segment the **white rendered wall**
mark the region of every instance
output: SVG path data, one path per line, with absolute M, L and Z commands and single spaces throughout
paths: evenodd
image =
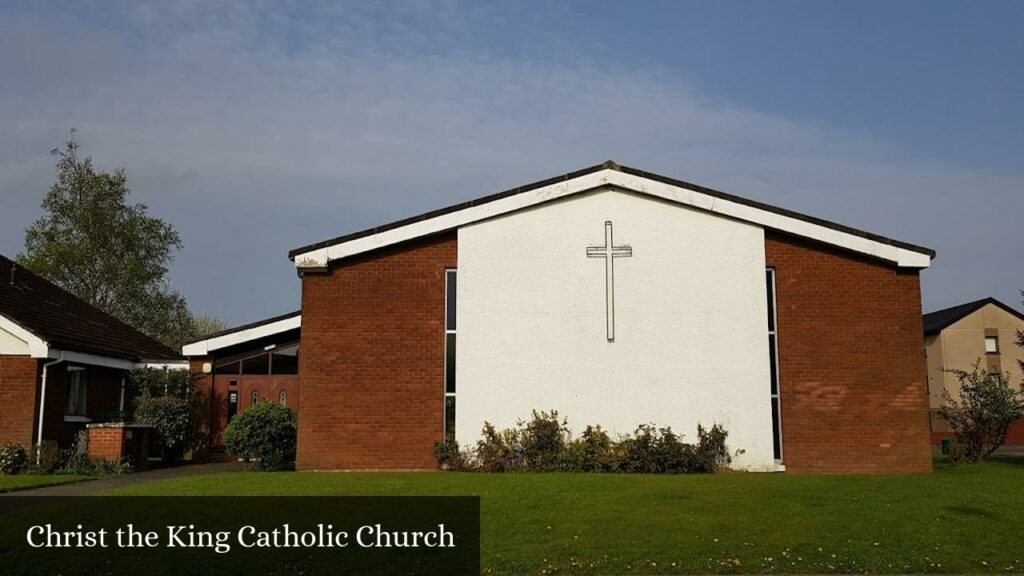
M 30 351 L 29 345 L 23 340 L 0 327 L 0 354 L 11 355 L 28 355 Z
M 640 422 L 670 427 L 695 442 L 697 424 L 722 423 L 729 432 L 729 447 L 746 451 L 734 461 L 734 468 L 773 470 L 763 230 L 759 227 L 632 193 L 604 190 L 547 204 L 458 229 L 457 438 L 462 445 L 474 445 L 485 420 L 504 428 L 530 416 L 531 409 L 555 409 L 568 418 L 575 434 L 587 424 L 600 424 L 613 433 L 631 433 Z M 615 342 L 606 341 L 604 260 L 586 258 L 586 246 L 603 244 L 605 220 L 613 221 L 615 245 L 631 245 L 633 257 L 615 259 Z

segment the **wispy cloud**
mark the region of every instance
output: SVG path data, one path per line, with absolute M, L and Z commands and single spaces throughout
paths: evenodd
M 924 277 L 927 308 L 991 294 L 1012 301 L 1024 283 L 1024 271 L 1005 267 L 1013 252 L 1015 219 L 1024 206 L 1021 174 L 978 173 L 969 166 L 937 165 L 868 133 L 771 116 L 692 90 L 686 81 L 658 68 L 630 69 L 588 61 L 584 48 L 553 37 L 547 58 L 511 57 L 498 50 L 468 51 L 458 40 L 470 29 L 501 25 L 503 15 L 456 3 L 428 8 L 412 2 L 375 10 L 332 3 L 298 13 L 276 4 L 211 4 L 187 2 L 39 11 L 30 5 L 5 16 L 0 26 L 0 76 L 11 80 L 0 93 L 0 122 L 6 129 L 0 144 L 0 252 L 20 250 L 22 229 L 37 215 L 38 201 L 53 177 L 48 151 L 77 126 L 84 148 L 102 167 L 126 166 L 136 196 L 179 227 L 187 244 L 174 269 L 175 282 L 196 306 L 241 321 L 298 307 L 298 282 L 284 254 L 289 248 L 613 158 L 623 163 L 716 187 L 936 248 L 940 258 Z

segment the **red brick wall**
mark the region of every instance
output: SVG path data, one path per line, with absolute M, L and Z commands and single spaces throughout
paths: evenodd
M 808 241 L 766 231 L 766 262 L 776 269 L 783 454 L 787 471 L 839 473 L 924 472 L 931 471 L 925 361 L 918 271 L 906 270 Z
M 436 469 L 432 445 L 442 438 L 443 416 L 444 270 L 457 265 L 457 235 L 451 232 L 335 263 L 327 274 L 306 274 L 301 282 L 303 319 L 300 370 L 301 409 L 298 420 L 298 466 L 303 469 Z
M 108 460 L 118 462 L 122 459 L 124 443 L 124 429 L 119 427 L 112 427 L 108 428 L 89 428 L 88 451 L 88 458 Z
M 16 356 L 0 355 L 0 444 L 9 442 L 18 443 L 28 449 L 34 442 L 34 417 L 37 410 L 37 391 L 38 361 L 28 356 Z

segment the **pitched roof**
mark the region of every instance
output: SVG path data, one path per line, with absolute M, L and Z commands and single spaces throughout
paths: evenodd
M 0 255 L 0 314 L 57 349 L 135 360 L 161 360 L 182 359 L 175 351 L 37 275 Z
M 940 310 L 929 313 L 923 315 L 924 334 L 929 335 L 937 333 L 956 322 L 989 304 L 994 305 L 1024 321 L 1024 314 L 991 297 L 983 299 Z
M 182 354 L 186 356 L 204 356 L 213 351 L 297 329 L 301 326 L 301 310 L 242 325 L 205 336 L 198 340 L 185 344 L 182 349 Z
M 743 207 L 824 228 L 829 232 L 823 236 L 834 236 L 846 234 L 932 258 L 936 256 L 934 250 L 853 228 L 840 224 L 687 182 L 620 165 L 611 160 L 601 164 L 500 192 L 393 222 L 319 242 L 291 250 L 288 255 L 293 260 L 299 256 L 386 232 L 428 221 L 443 216 L 471 209 L 543 188 L 578 179 L 606 170 L 671 186 L 686 192 L 694 192 L 701 195 Z M 713 205 L 705 206 L 697 199 L 687 198 L 686 203 L 714 211 L 720 211 Z M 745 219 L 735 214 L 722 211 L 727 215 Z M 558 196 L 552 195 L 551 200 Z

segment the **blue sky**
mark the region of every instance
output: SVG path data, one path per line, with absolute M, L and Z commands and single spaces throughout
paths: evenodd
M 298 308 L 299 282 L 285 254 L 291 248 L 611 159 L 935 248 L 940 255 L 922 277 L 926 311 L 991 295 L 1019 307 L 1024 273 L 1020 218 L 1024 208 L 1024 77 L 1022 73 L 1024 2 L 841 2 L 485 3 L 474 2 L 304 3 L 188 2 L 72 3 L 6 2 L 0 8 L 0 109 L 0 253 L 14 256 L 53 176 L 50 151 L 76 126 L 84 150 L 103 168 L 126 167 L 134 197 L 177 226 L 186 245 L 173 266 L 172 280 L 196 308 L 239 323 Z

